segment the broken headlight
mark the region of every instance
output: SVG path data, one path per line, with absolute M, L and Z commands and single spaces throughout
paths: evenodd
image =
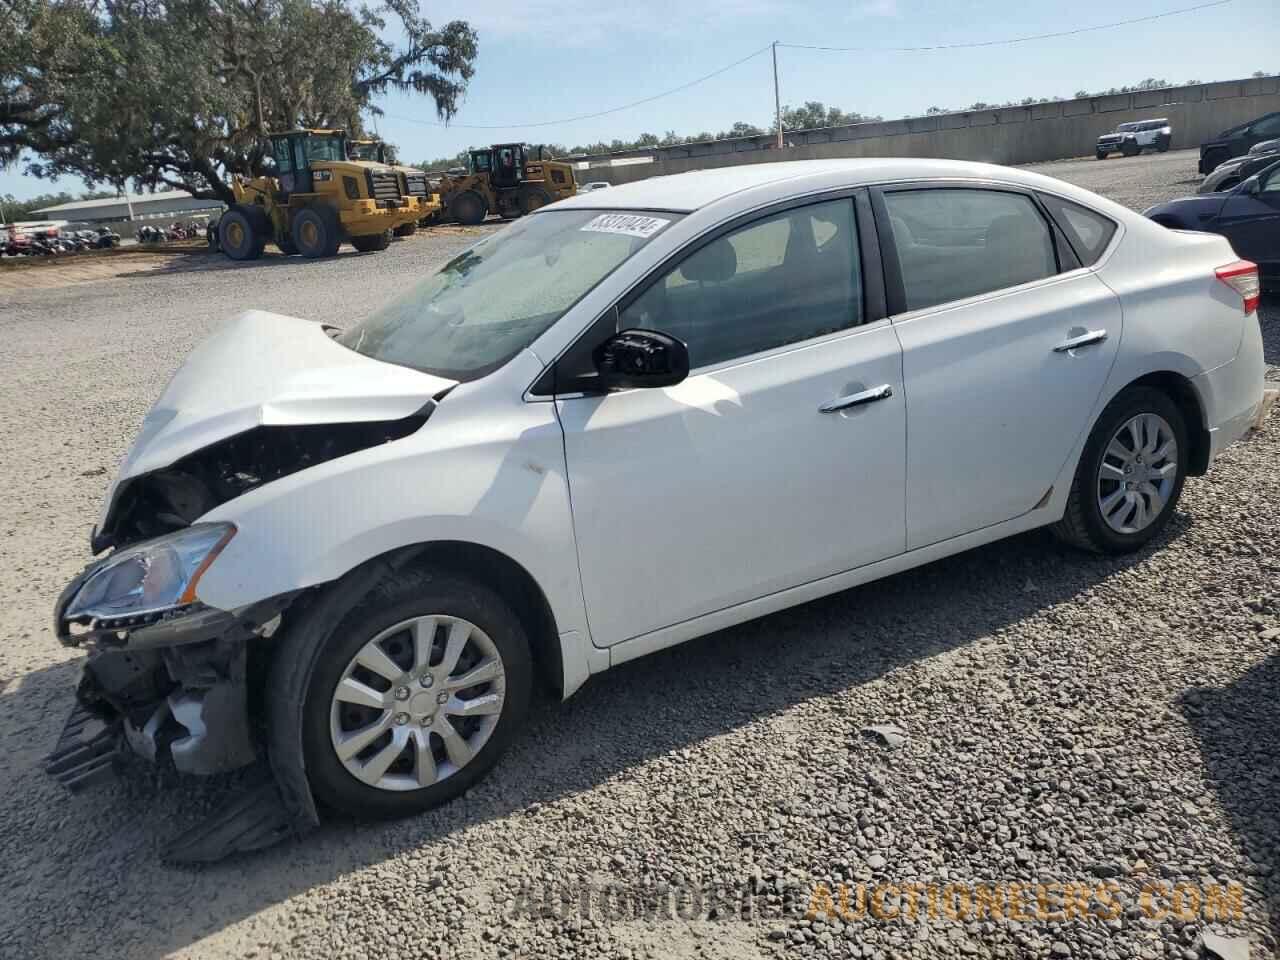
M 194 602 L 197 582 L 237 530 L 229 523 L 194 524 L 182 530 L 117 551 L 87 578 L 66 609 L 65 618 L 72 621 L 88 618 L 96 620 L 135 617 L 167 611 Z

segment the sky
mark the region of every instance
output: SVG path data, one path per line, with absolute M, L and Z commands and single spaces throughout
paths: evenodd
M 1188 7 L 1204 0 L 1076 0 L 1069 4 L 1039 0 L 871 0 L 590 0 L 576 5 L 559 0 L 422 0 L 422 9 L 435 24 L 465 18 L 479 32 L 479 53 L 466 98 L 450 126 L 441 126 L 429 98 L 392 95 L 383 99 L 376 129 L 409 162 L 451 155 L 469 146 L 508 141 L 577 144 L 674 130 L 682 134 L 725 129 L 739 119 L 767 127 L 774 111 L 771 59 L 767 51 L 699 85 L 634 108 L 589 120 L 527 126 L 606 110 L 672 89 L 749 55 L 772 42 L 878 48 L 858 53 L 779 48 L 779 79 L 783 104 L 818 100 L 845 110 L 893 118 L 923 113 L 930 105 L 958 109 L 975 102 L 1059 96 L 1162 78 L 1174 82 L 1240 78 L 1259 70 L 1280 73 L 1280 23 L 1273 0 L 1231 0 L 1223 6 L 1112 29 L 1013 45 L 911 53 L 878 52 L 893 47 L 980 42 L 1093 26 Z M 85 188 L 77 181 L 42 182 L 13 169 L 0 171 L 0 193 L 22 198 L 45 192 Z

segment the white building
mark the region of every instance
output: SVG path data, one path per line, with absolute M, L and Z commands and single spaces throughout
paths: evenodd
M 128 194 L 128 201 L 123 197 L 69 202 L 33 211 L 32 215 L 57 220 L 89 223 L 126 221 L 130 219 L 129 204 L 133 209 L 133 220 L 160 218 L 172 219 L 204 213 L 214 213 L 222 210 L 224 206 L 220 201 L 193 198 L 188 192 L 175 190 L 146 194 Z

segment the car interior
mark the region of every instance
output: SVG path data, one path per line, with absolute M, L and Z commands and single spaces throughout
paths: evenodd
M 909 310 L 919 309 L 1037 280 L 1057 273 L 1056 260 L 1048 227 L 1027 197 L 983 191 L 940 191 L 892 192 L 886 197 Z
M 619 328 L 638 327 L 663 331 L 686 342 L 692 367 L 704 366 L 817 337 L 856 325 L 861 320 L 862 296 L 852 202 L 841 200 L 799 208 L 749 226 L 708 243 L 651 286 L 623 312 Z

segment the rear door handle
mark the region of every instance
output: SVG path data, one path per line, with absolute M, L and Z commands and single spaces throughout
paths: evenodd
M 1103 342 L 1109 337 L 1106 329 L 1087 332 L 1067 340 L 1053 347 L 1054 352 L 1063 353 L 1082 347 Z
M 819 408 L 820 413 L 831 413 L 889 398 L 893 396 L 893 392 L 889 383 L 842 397 L 837 398 L 822 404 Z

